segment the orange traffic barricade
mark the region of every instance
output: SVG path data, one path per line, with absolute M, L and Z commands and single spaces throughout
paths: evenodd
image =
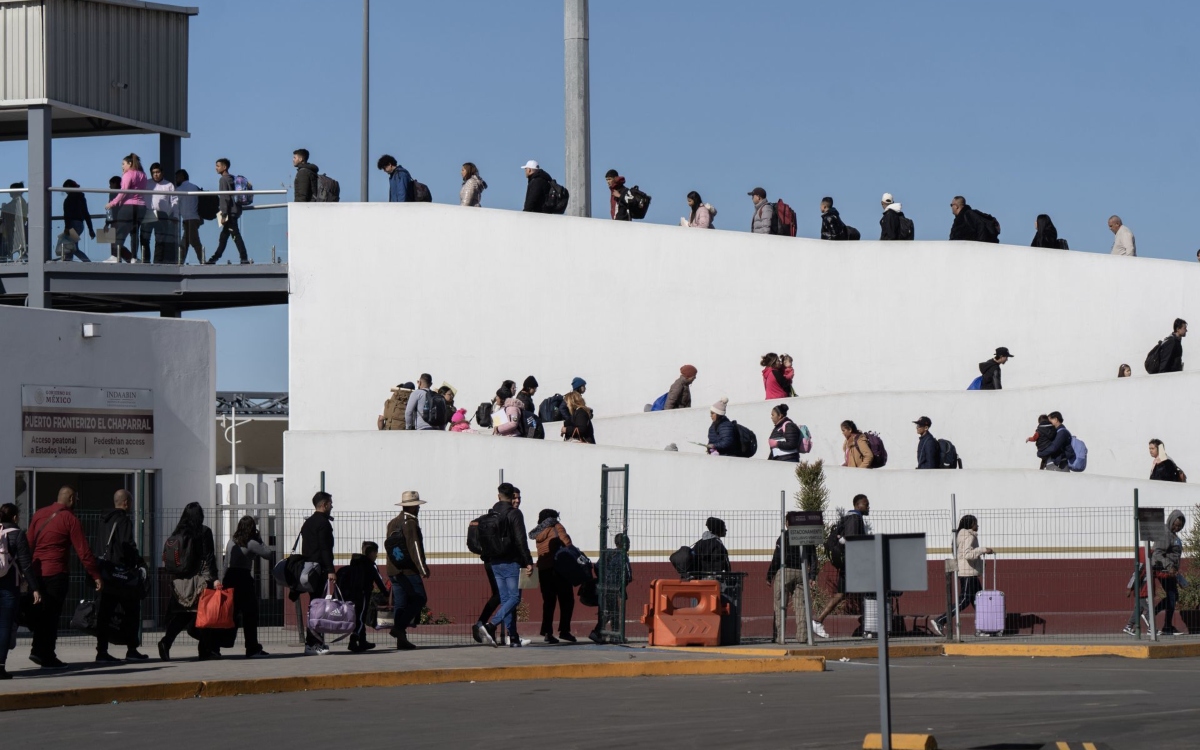
M 674 579 L 658 579 L 651 582 L 650 603 L 644 606 L 641 622 L 649 628 L 649 644 L 653 646 L 718 646 L 720 638 L 720 619 L 726 607 L 721 602 L 719 583 L 714 580 L 685 581 Z

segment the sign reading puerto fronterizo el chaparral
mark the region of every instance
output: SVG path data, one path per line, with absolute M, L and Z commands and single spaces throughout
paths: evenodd
M 22 448 L 24 457 L 47 458 L 89 458 L 148 459 L 153 457 L 154 420 L 152 391 L 143 389 L 22 385 Z

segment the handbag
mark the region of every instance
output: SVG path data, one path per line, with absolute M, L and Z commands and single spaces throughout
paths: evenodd
M 217 584 L 218 588 L 206 589 L 200 594 L 197 608 L 196 627 L 202 629 L 231 629 L 236 627 L 236 621 L 234 615 L 234 593 L 232 589 L 226 589 Z
M 95 241 L 99 244 L 115 244 L 117 235 L 116 228 L 111 226 L 104 227 L 97 231 Z
M 534 567 L 531 575 L 523 576 L 519 576 L 518 588 L 524 590 L 540 589 L 540 575 L 538 567 Z
M 308 620 L 308 627 L 312 632 L 321 634 L 336 633 L 351 633 L 357 628 L 357 614 L 354 604 L 343 599 L 340 590 L 335 585 L 327 586 L 327 592 L 324 598 L 312 598 L 309 603 Z
M 70 621 L 70 628 L 80 630 L 90 635 L 94 635 L 96 631 L 97 607 L 95 601 L 85 600 L 81 600 L 77 606 Z
M 191 577 L 172 580 L 172 588 L 175 599 L 185 610 L 195 609 L 201 595 L 206 589 L 207 580 L 203 572 Z

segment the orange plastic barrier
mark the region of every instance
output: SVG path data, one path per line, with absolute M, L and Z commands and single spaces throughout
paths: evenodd
M 644 606 L 641 622 L 649 628 L 649 644 L 653 646 L 718 646 L 720 638 L 720 616 L 725 613 L 726 606 L 721 603 L 719 582 L 714 580 L 683 581 L 675 579 L 659 579 L 651 582 L 650 604 Z

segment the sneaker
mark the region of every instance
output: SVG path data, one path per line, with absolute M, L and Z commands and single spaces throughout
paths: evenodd
M 142 262 L 136 257 L 130 259 L 129 263 L 132 264 L 139 264 Z
M 1172 626 L 1167 626 L 1158 631 L 1158 636 L 1176 636 L 1180 633 Z
M 131 649 L 126 651 L 125 660 L 128 661 L 139 661 L 148 660 L 149 656 L 140 652 L 135 649 Z
M 115 256 L 111 256 L 101 262 L 103 263 L 119 263 L 120 259 Z
M 94 660 L 98 663 L 115 663 L 121 661 L 105 651 L 106 652 L 98 652 Z
M 268 652 L 267 652 L 260 646 L 255 650 L 246 652 L 246 658 L 249 659 L 269 656 Z
M 315 645 L 305 645 L 305 655 L 311 655 L 320 656 L 328 654 L 330 650 L 328 646 L 324 644 L 319 644 Z
M 560 632 L 558 637 L 563 641 L 571 643 L 577 642 L 577 639 L 571 633 L 567 632 Z
M 376 648 L 377 644 L 365 640 L 361 642 L 360 647 L 362 651 L 368 651 L 372 649 Z
M 941 624 L 937 619 L 929 619 L 929 629 L 934 632 L 938 636 L 942 636 L 944 635 Z
M 476 643 L 482 644 L 484 641 L 481 632 L 483 625 L 482 621 L 477 621 L 477 623 L 473 626 L 472 631 L 472 636 Z
M 210 651 L 206 652 L 201 652 L 198 657 L 198 661 L 220 660 L 224 658 L 222 654 L 218 651 Z
M 479 643 L 489 645 L 494 647 L 498 645 L 495 640 L 495 627 L 488 623 L 477 623 L 473 630 L 473 635 Z
M 558 644 L 560 641 L 551 634 L 545 634 L 544 638 L 544 642 L 548 644 Z
M 1136 637 L 1138 634 L 1136 630 L 1134 630 L 1132 626 L 1127 626 L 1123 629 L 1123 633 L 1132 637 Z
M 812 632 L 821 638 L 828 638 L 830 637 L 824 628 L 822 623 L 812 620 L 811 624 Z
M 526 638 L 522 638 L 518 635 L 515 640 L 506 634 L 503 640 L 503 645 L 514 647 L 519 647 L 531 645 L 531 640 Z
M 157 648 L 160 660 L 165 661 L 170 661 L 169 647 L 163 639 L 157 642 Z
M 588 634 L 589 639 L 593 641 L 594 643 L 599 645 L 603 643 L 603 637 L 597 630 L 593 630 Z
M 862 635 L 862 639 L 867 640 L 873 640 L 877 638 L 877 634 L 874 632 L 864 632 Z

